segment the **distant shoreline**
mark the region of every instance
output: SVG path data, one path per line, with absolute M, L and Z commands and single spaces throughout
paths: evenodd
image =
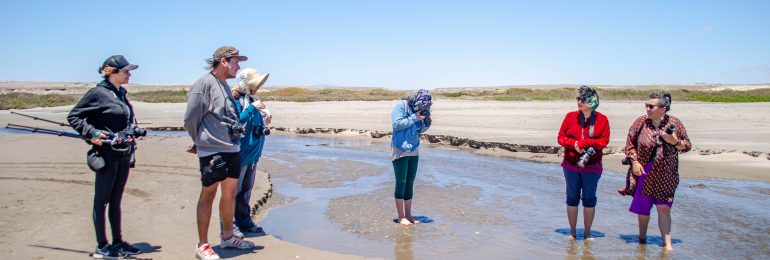
M 770 102 L 770 84 L 745 84 L 741 85 L 719 84 L 696 84 L 692 85 L 597 85 L 601 99 L 605 101 L 632 101 L 645 100 L 651 91 L 664 90 L 671 92 L 676 101 L 720 102 L 729 103 L 760 102 Z M 74 83 L 0 81 L 0 110 L 72 105 L 89 89 L 93 87 L 95 83 L 78 82 Z M 520 86 L 464 88 L 439 88 L 432 90 L 435 99 L 507 101 L 569 101 L 573 99 L 577 85 L 524 85 Z M 336 87 L 332 86 L 320 88 L 312 87 L 267 87 L 259 91 L 260 99 L 268 101 L 308 102 L 331 101 L 385 101 L 401 99 L 410 90 L 395 90 L 380 88 Z M 130 84 L 126 85 L 131 100 L 152 103 L 185 103 L 188 85 L 146 85 Z
M 48 82 L 26 81 L 6 81 L 0 80 L 0 93 L 19 92 L 38 94 L 62 94 L 83 93 L 88 89 L 94 86 L 99 82 Z M 770 88 L 770 83 L 746 84 L 714 83 L 698 83 L 694 84 L 599 84 L 591 85 L 603 89 L 635 89 L 642 90 L 665 89 L 671 90 L 677 89 L 713 91 L 729 90 L 743 91 Z M 531 89 L 536 90 L 570 88 L 576 88 L 582 84 L 525 84 L 521 85 L 482 86 L 464 87 L 447 87 L 430 89 L 434 93 L 447 93 L 465 91 L 490 91 L 512 89 Z M 368 91 L 378 89 L 399 92 L 411 90 L 392 89 L 385 87 L 375 87 L 369 86 L 363 87 L 353 86 L 319 85 L 276 85 L 266 84 L 261 91 L 269 92 L 274 90 L 290 88 L 298 88 L 313 91 L 327 89 L 337 89 L 357 91 Z M 126 84 L 127 88 L 134 92 L 141 92 L 165 90 L 188 90 L 191 84 Z

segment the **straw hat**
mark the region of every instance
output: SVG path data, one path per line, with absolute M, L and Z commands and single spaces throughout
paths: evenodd
M 238 82 L 238 86 L 240 91 L 245 93 L 247 89 L 256 89 L 260 87 L 265 83 L 269 76 L 269 73 L 262 74 L 258 73 L 256 69 L 252 68 L 247 68 L 240 71 L 236 76 Z

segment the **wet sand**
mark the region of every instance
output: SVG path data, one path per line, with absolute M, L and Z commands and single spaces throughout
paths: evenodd
M 530 162 L 493 156 L 479 156 L 469 151 L 430 146 L 422 148 L 420 164 L 415 190 L 414 216 L 425 216 L 434 222 L 405 227 L 390 222 L 394 215 L 392 194 L 393 182 L 391 170 L 365 176 L 350 174 L 343 176 L 344 185 L 314 186 L 304 184 L 291 176 L 303 173 L 294 166 L 312 161 L 357 161 L 356 165 L 368 165 L 373 170 L 389 164 L 387 142 L 348 138 L 290 136 L 270 139 L 271 150 L 266 153 L 262 166 L 268 171 L 283 169 L 287 174 L 272 175 L 277 192 L 297 199 L 281 207 L 272 209 L 261 223 L 267 230 L 288 241 L 320 249 L 392 259 L 504 259 L 512 257 L 559 258 L 587 257 L 618 258 L 659 257 L 663 258 L 742 257 L 770 254 L 770 247 L 765 238 L 769 221 L 764 211 L 770 205 L 765 198 L 770 190 L 768 184 L 760 182 L 682 179 L 673 212 L 675 251 L 669 255 L 663 252 L 653 213 L 648 245 L 639 245 L 636 239 L 636 216 L 626 211 L 631 198 L 620 196 L 614 191 L 623 184 L 622 174 L 605 171 L 598 192 L 600 207 L 592 233 L 597 241 L 567 241 L 568 228 L 564 214 L 563 179 L 560 168 L 557 164 Z
M 7 259 L 86 259 L 95 246 L 95 241 L 91 215 L 93 196 L 93 174 L 84 163 L 87 146 L 80 140 L 43 135 L 32 135 L 0 134 L 0 206 L 2 210 L 0 217 L 0 252 Z M 141 141 L 137 157 L 137 168 L 132 170 L 122 204 L 124 239 L 149 252 L 138 257 L 157 259 L 181 259 L 194 257 L 194 247 L 197 242 L 195 210 L 200 187 L 197 159 L 183 150 L 189 142 L 188 138 L 152 136 Z M 211 224 L 209 238 L 216 251 L 223 257 L 236 257 L 250 259 L 360 259 L 360 257 L 318 250 L 282 241 L 270 235 L 248 238 L 259 246 L 256 250 L 223 250 L 218 248 L 218 225 Z M 252 202 L 256 201 L 270 188 L 266 173 L 260 172 L 253 193 Z M 292 199 L 276 194 L 264 208 L 290 203 Z M 218 223 L 218 197 L 211 222 Z M 259 220 L 267 210 L 262 210 L 254 219 Z

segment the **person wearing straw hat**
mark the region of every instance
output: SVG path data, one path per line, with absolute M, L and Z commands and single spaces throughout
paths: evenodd
M 104 79 L 93 88 L 87 91 L 79 101 L 71 110 L 67 118 L 74 130 L 88 138 L 93 147 L 89 153 L 103 158 L 104 164 L 98 168 L 92 168 L 95 173 L 95 187 L 92 216 L 96 235 L 97 247 L 92 256 L 98 258 L 115 259 L 121 255 L 128 256 L 141 253 L 141 251 L 123 240 L 122 235 L 121 212 L 121 202 L 129 174 L 132 156 L 136 148 L 134 143 L 128 143 L 116 145 L 103 144 L 102 140 L 107 139 L 109 135 L 126 132 L 136 127 L 131 122 L 136 122 L 133 108 L 127 97 L 127 92 L 123 85 L 128 83 L 132 72 L 138 65 L 130 64 L 123 55 L 114 55 L 105 60 L 99 70 Z M 109 244 L 105 229 L 105 211 L 107 207 L 113 242 Z
M 248 60 L 246 56 L 239 55 L 239 51 L 235 48 L 230 46 L 221 46 L 207 61 L 211 69 L 192 85 L 188 93 L 187 106 L 184 118 L 184 127 L 194 142 L 193 146 L 188 147 L 187 152 L 196 153 L 199 159 L 202 187 L 197 206 L 197 223 L 199 242 L 196 246 L 196 258 L 205 260 L 220 259 L 217 253 L 212 250 L 208 240 L 208 231 L 213 203 L 216 196 L 218 185 L 222 188 L 220 203 L 220 218 L 223 223 L 223 230 L 220 247 L 225 248 L 247 249 L 254 248 L 255 244 L 233 234 L 234 199 L 237 188 L 240 171 L 240 140 L 245 128 L 240 123 L 235 101 L 226 80 L 235 77 L 237 72 L 240 68 L 239 62 Z
M 256 93 L 269 77 L 269 73 L 265 74 L 258 73 L 256 69 L 251 68 L 247 68 L 242 70 L 236 75 L 237 85 L 231 88 L 233 96 L 236 100 L 235 104 L 240 116 L 239 120 L 245 127 L 244 135 L 240 139 L 240 148 L 241 168 L 239 176 L 237 192 L 235 197 L 234 232 L 243 235 L 240 231 L 251 233 L 264 234 L 263 229 L 255 224 L 251 218 L 251 208 L 249 203 L 254 182 L 256 170 L 256 166 L 262 153 L 265 137 L 269 132 L 266 127 L 263 117 L 265 106 L 258 98 L 255 98 Z

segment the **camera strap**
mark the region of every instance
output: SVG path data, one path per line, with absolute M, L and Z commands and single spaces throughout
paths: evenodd
M 589 138 L 593 138 L 595 119 L 596 121 L 596 116 L 595 111 L 592 111 L 588 121 L 589 125 Z M 586 122 L 584 114 L 581 112 L 579 112 L 579 122 L 581 126 L 581 140 L 582 138 L 582 129 L 586 127 L 585 126 Z
M 211 75 L 215 80 L 218 84 L 220 90 L 225 98 L 224 103 L 225 115 L 223 115 L 223 118 L 228 119 L 234 122 L 227 122 L 228 124 L 239 123 L 239 112 L 234 110 L 238 109 L 237 108 L 237 104 L 229 90 L 227 90 L 220 80 L 215 76 L 213 72 L 210 72 Z

